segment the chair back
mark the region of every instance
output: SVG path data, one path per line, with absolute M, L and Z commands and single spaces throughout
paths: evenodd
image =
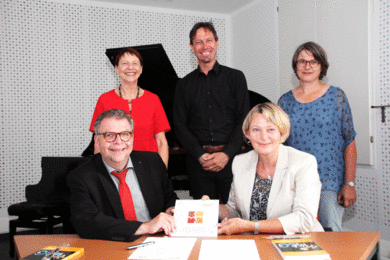
M 28 202 L 39 203 L 69 203 L 70 199 L 70 192 L 68 187 L 66 181 L 67 174 L 71 171 L 84 163 L 90 159 L 86 157 L 42 157 L 41 165 L 42 169 L 42 175 L 41 179 L 39 183 L 34 185 L 28 185 L 26 188 L 26 198 Z

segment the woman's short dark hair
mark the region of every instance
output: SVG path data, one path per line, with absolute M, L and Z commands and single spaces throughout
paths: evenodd
M 191 30 L 190 33 L 189 38 L 190 36 L 190 44 L 193 45 L 193 40 L 195 36 L 198 29 L 202 28 L 208 30 L 210 30 L 213 34 L 216 42 L 217 40 L 218 42 L 218 38 L 217 33 L 214 27 L 212 22 L 199 22 L 195 24 Z
M 135 56 L 139 59 L 141 67 L 142 65 L 143 67 L 143 61 L 142 57 L 138 51 L 130 47 L 126 47 L 119 51 L 119 52 L 116 57 L 115 62 L 115 66 L 118 66 L 119 62 L 120 59 L 127 53 L 131 55 Z
M 294 54 L 292 61 L 292 66 L 295 73 L 299 80 L 299 78 L 297 72 L 297 67 L 298 57 L 300 53 L 304 50 L 311 52 L 316 60 L 320 63 L 321 67 L 321 72 L 319 76 L 320 81 L 324 76 L 326 76 L 329 65 L 328 60 L 327 62 L 327 57 L 326 53 L 322 47 L 316 43 L 312 42 L 306 42 L 298 47 Z

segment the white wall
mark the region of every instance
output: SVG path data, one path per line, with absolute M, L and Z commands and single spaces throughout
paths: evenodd
M 390 180 L 389 178 L 390 170 L 389 141 L 390 143 L 389 112 L 388 108 L 386 111 L 386 122 L 382 124 L 380 109 L 372 110 L 372 119 L 374 123 L 374 129 L 375 167 L 358 167 L 357 174 L 359 185 L 359 195 L 356 207 L 349 211 L 350 215 L 350 220 L 344 224 L 348 228 L 360 230 L 380 230 L 383 239 L 390 240 Z M 370 31 L 372 34 L 372 49 L 370 59 L 372 60 L 373 88 L 371 93 L 373 105 L 390 105 L 390 76 L 389 72 L 390 68 L 390 35 L 389 31 L 390 15 L 390 0 L 381 1 L 374 0 L 372 7 L 373 17 Z
M 352 107 L 355 124 L 359 135 L 363 135 L 361 129 L 365 128 L 366 140 L 371 134 L 375 140 L 373 144 L 367 143 L 368 147 L 359 149 L 360 160 L 373 166 L 359 165 L 356 172 L 356 179 L 358 198 L 354 206 L 346 210 L 343 228 L 348 230 L 369 231 L 381 231 L 381 260 L 390 255 L 390 182 L 389 178 L 390 168 L 389 144 L 390 140 L 389 115 L 389 109 L 386 110 L 386 122 L 382 124 L 380 109 L 374 110 L 370 109 L 370 105 L 390 105 L 390 78 L 389 70 L 390 58 L 389 54 L 390 42 L 389 26 L 390 18 L 390 0 L 331 1 L 311 0 L 300 1 L 290 0 L 279 0 L 280 10 L 279 14 L 280 50 L 280 65 L 281 95 L 299 84 L 291 68 L 291 58 L 296 48 L 302 43 L 310 40 L 318 42 L 327 51 L 330 62 L 330 67 L 326 83 L 337 85 L 346 90 L 350 102 L 355 104 Z M 366 152 L 371 151 L 374 156 L 370 157 Z M 342 84 L 343 76 L 347 81 Z M 361 159 L 362 154 L 367 157 Z
M 368 10 L 373 1 L 361 0 L 327 1 L 317 0 L 294 1 L 290 0 L 279 0 L 279 11 L 280 64 L 281 86 L 281 95 L 300 85 L 291 67 L 291 59 L 297 47 L 306 41 L 314 41 L 321 45 L 327 53 L 330 66 L 324 82 L 341 88 L 345 91 L 351 107 L 354 120 L 354 125 L 357 133 L 356 140 L 358 155 L 358 164 L 373 165 L 373 144 L 369 143 L 372 133 L 372 123 L 370 119 L 371 109 L 370 91 L 372 86 L 372 80 L 369 68 L 369 45 L 370 37 L 368 28 L 371 15 Z
M 227 32 L 228 16 L 216 14 L 170 10 L 159 8 L 143 8 L 126 5 L 118 5 L 79 1 L 72 3 L 68 1 L 15 0 L 2 0 L 0 4 L 0 61 L 1 65 L 0 106 L 0 231 L 8 231 L 8 222 L 7 209 L 9 205 L 25 200 L 25 185 L 38 183 L 41 176 L 40 161 L 42 156 L 69 156 L 80 155 L 89 143 L 91 136 L 88 130 L 94 107 L 99 95 L 116 87 L 119 82 L 112 66 L 105 54 L 106 48 L 162 43 L 179 77 L 183 77 L 197 66 L 197 61 L 189 47 L 189 31 L 196 22 L 212 20 L 218 32 L 220 43 L 217 57 L 221 64 L 226 64 L 227 56 Z
M 71 4 L 47 2 L 37 0 L 21 1 L 3 0 L 0 4 L 0 78 L 0 139 L 0 232 L 8 232 L 7 206 L 23 200 L 25 186 L 40 181 L 40 156 L 63 156 L 80 154 L 89 141 L 90 135 L 87 130 L 97 97 L 103 92 L 110 90 L 118 84 L 113 68 L 104 54 L 106 48 L 120 47 L 142 44 L 162 43 L 180 78 L 192 70 L 197 64 L 188 46 L 188 33 L 195 21 L 212 19 L 216 25 L 220 40 L 218 59 L 221 63 L 243 70 L 247 76 L 249 87 L 274 101 L 286 90 L 286 81 L 291 88 L 291 77 L 286 77 L 285 71 L 292 72 L 290 63 L 280 62 L 280 87 L 272 87 L 279 73 L 273 68 L 257 69 L 257 61 L 264 59 L 274 67 L 273 57 L 278 55 L 278 49 L 265 53 L 260 49 L 272 42 L 278 42 L 278 37 L 270 29 L 260 34 L 262 26 L 273 27 L 277 22 L 272 23 L 273 8 L 266 9 L 265 3 L 272 4 L 270 0 L 256 1 L 230 16 L 196 13 L 159 9 L 138 9 L 123 5 L 93 6 L 82 1 Z M 387 119 L 385 123 L 380 122 L 380 110 L 373 111 L 375 167 L 360 166 L 357 170 L 357 182 L 358 200 L 355 206 L 347 211 L 344 227 L 351 230 L 378 230 L 382 232 L 382 238 L 390 241 L 390 164 L 389 145 L 390 141 L 389 108 L 386 112 Z M 374 19 L 371 30 L 373 34 L 372 69 L 373 76 L 372 105 L 390 104 L 389 55 L 390 42 L 389 35 L 389 0 L 375 0 L 373 7 Z M 291 23 L 296 22 L 304 35 L 307 28 L 311 28 L 312 22 L 291 15 Z M 292 48 L 286 56 L 290 60 L 295 49 L 301 42 L 289 42 L 279 41 L 280 48 Z M 315 8 L 307 0 L 303 12 L 312 12 Z M 247 36 L 240 31 L 248 28 Z M 247 55 L 246 48 L 251 55 Z
M 277 0 L 257 0 L 235 12 L 232 16 L 233 32 L 232 41 L 233 67 L 242 70 L 246 77 L 249 89 L 258 93 L 264 96 L 273 102 L 277 102 L 280 95 L 279 86 L 279 56 L 278 58 L 279 49 L 275 46 L 278 46 L 278 25 Z

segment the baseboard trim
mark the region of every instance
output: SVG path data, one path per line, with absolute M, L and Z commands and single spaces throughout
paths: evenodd
M 380 259 L 383 260 L 389 260 L 390 258 L 390 241 L 384 240 L 381 239 L 379 243 L 379 251 Z
M 5 218 L 0 218 L 0 234 L 7 233 L 9 233 L 9 220 L 14 218 L 7 217 L 3 217 Z
M 8 216 L 10 217 L 6 217 L 0 218 L 0 234 L 9 233 L 9 221 L 13 219 L 17 219 L 19 217 L 15 216 Z M 28 230 L 31 230 L 31 228 L 22 228 L 20 226 L 17 230 L 17 232 Z

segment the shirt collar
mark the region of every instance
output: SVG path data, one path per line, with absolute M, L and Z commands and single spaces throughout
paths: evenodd
M 108 172 L 110 173 L 114 171 L 114 172 L 118 172 L 119 171 L 114 168 L 110 166 L 102 159 L 103 162 Z M 127 163 L 127 164 L 125 168 L 125 169 L 128 168 L 133 168 L 133 166 L 130 156 Z
M 218 75 L 220 71 L 220 63 L 219 65 L 218 61 L 216 61 L 213 67 L 210 71 L 214 71 L 214 73 Z M 204 74 L 200 69 L 199 64 L 197 68 L 198 75 L 203 74 L 204 76 Z

